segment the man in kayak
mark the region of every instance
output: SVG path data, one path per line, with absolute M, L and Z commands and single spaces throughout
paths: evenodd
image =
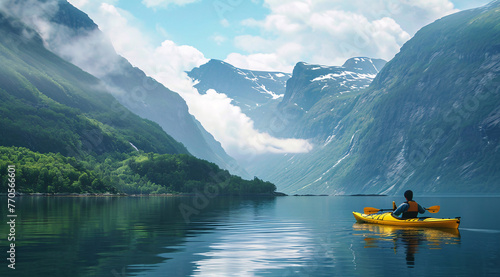
M 403 219 L 412 218 L 416 218 L 418 215 L 418 213 L 422 213 L 421 214 L 425 213 L 425 209 L 418 204 L 417 202 L 413 201 L 413 193 L 411 190 L 407 190 L 406 192 L 405 190 L 404 197 L 405 197 L 407 201 L 401 204 L 393 213 L 393 215 L 398 216 L 402 214 L 401 218 Z

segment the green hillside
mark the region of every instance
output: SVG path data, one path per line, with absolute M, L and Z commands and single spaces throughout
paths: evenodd
M 255 178 L 249 181 L 231 175 L 214 164 L 192 157 L 183 145 L 164 132 L 159 125 L 131 113 L 114 98 L 100 80 L 65 61 L 46 49 L 37 33 L 16 20 L 0 14 L 0 189 L 7 192 L 7 167 L 14 164 L 16 168 L 16 191 L 28 193 L 88 193 L 111 192 L 140 193 L 194 193 L 204 190 L 206 186 L 216 185 L 221 193 L 235 194 L 250 193 L 271 193 L 276 189 L 274 185 Z
M 42 152 L 59 152 L 65 155 L 96 154 L 117 151 L 121 152 L 134 150 L 130 143 L 147 152 L 170 153 L 188 153 L 184 147 L 169 136 L 155 123 L 142 119 L 128 111 L 111 96 L 99 80 L 53 54 L 45 49 L 41 40 L 33 31 L 26 28 L 19 22 L 0 15 L 0 88 L 0 144 L 7 146 L 21 146 Z

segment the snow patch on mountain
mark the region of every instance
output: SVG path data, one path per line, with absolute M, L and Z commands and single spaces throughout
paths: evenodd
M 340 77 L 344 77 L 349 80 L 363 80 L 367 79 L 372 80 L 375 78 L 376 74 L 369 74 L 357 73 L 349 71 L 344 71 L 340 73 L 331 73 L 314 78 L 311 82 L 322 81 L 329 79 L 333 79 L 334 80 Z

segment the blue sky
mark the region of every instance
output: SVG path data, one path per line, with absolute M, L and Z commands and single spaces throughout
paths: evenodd
M 240 21 L 249 18 L 255 18 L 262 19 L 268 14 L 269 10 L 264 7 L 251 1 L 231 1 L 226 3 L 221 1 L 202 1 L 181 6 L 177 5 L 171 5 L 164 7 L 149 8 L 139 1 L 121 1 L 117 3 L 117 7 L 132 12 L 134 16 L 141 20 L 142 27 L 151 37 L 155 39 L 155 43 L 159 44 L 166 39 L 172 40 L 181 45 L 190 45 L 194 46 L 204 53 L 207 57 L 220 59 L 224 59 L 228 53 L 238 51 L 232 44 L 227 41 L 230 38 L 241 34 L 256 33 L 251 30 L 242 28 L 239 24 Z
M 118 1 L 116 6 L 133 13 L 142 22 L 144 30 L 151 32 L 151 36 L 156 38 L 158 44 L 165 39 L 173 40 L 178 44 L 192 45 L 204 53 L 207 58 L 225 59 L 229 53 L 238 52 L 238 48 L 232 43 L 231 39 L 241 35 L 259 35 L 259 29 L 246 27 L 239 23 L 250 18 L 262 20 L 272 12 L 262 0 L 256 1 L 231 0 L 217 1 L 211 1 L 198 1 L 180 6 L 173 4 L 148 8 L 143 2 L 135 1 Z M 451 1 L 456 9 L 462 10 L 476 7 L 486 4 L 489 0 L 480 1 L 460 0 Z

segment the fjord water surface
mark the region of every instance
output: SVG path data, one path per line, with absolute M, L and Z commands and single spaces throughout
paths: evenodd
M 7 268 L 7 239 L 10 227 L 4 223 L 0 228 L 3 258 L 0 276 L 394 276 L 500 276 L 500 222 L 490 215 L 497 207 L 500 197 L 420 197 L 416 199 L 424 206 L 441 205 L 441 210 L 435 217 L 463 217 L 459 231 L 396 228 L 356 223 L 351 211 L 362 211 L 363 207 L 390 208 L 392 201 L 401 202 L 401 197 L 373 197 L 321 196 L 299 197 L 290 196 L 274 198 L 253 198 L 221 197 L 203 201 L 190 197 L 17 197 L 16 252 L 16 270 Z M 0 209 L 5 218 L 7 205 L 2 204 Z M 7 203 L 7 198 L 0 198 L 3 203 Z

